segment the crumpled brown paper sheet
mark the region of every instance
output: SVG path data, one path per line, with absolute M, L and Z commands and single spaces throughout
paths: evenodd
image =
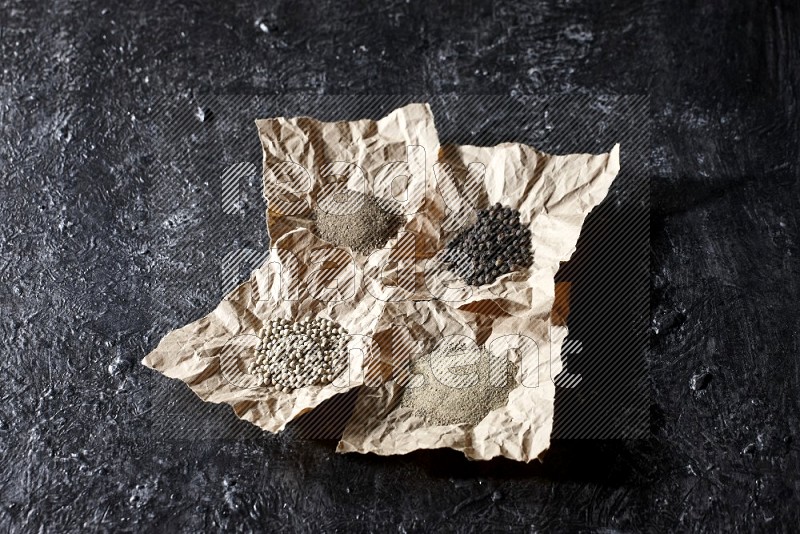
M 553 320 L 554 276 L 560 263 L 571 257 L 585 216 L 605 195 L 620 166 L 618 145 L 609 154 L 549 156 L 524 145 L 507 143 L 494 147 L 450 147 L 441 151 L 429 106 L 414 104 L 396 110 L 379 121 L 324 123 L 308 118 L 256 120 L 264 157 L 264 194 L 268 201 L 268 224 L 273 246 L 269 261 L 206 317 L 169 334 L 143 362 L 168 376 L 183 380 L 205 401 L 231 403 L 238 416 L 274 433 L 284 428 L 285 424 L 336 394 L 361 385 L 356 408 L 336 451 L 399 454 L 422 448 L 452 447 L 477 460 L 500 455 L 527 462 L 541 455 L 549 445 L 555 390 L 551 377 L 561 371 L 560 350 L 567 329 Z M 421 353 L 431 351 L 444 336 L 461 335 L 499 350 L 510 347 L 513 334 L 523 334 L 539 347 L 538 358 L 522 358 L 509 351 L 509 358 L 520 366 L 517 378 L 537 387 L 519 386 L 510 393 L 508 405 L 492 412 L 477 426 L 430 427 L 396 407 L 410 362 Z M 340 322 L 354 337 L 349 369 L 330 385 L 305 388 L 287 394 L 246 385 L 252 380 L 243 373 L 261 322 L 275 316 L 291 319 L 320 316 Z M 478 209 L 496 202 L 516 208 L 532 231 L 534 258 L 531 268 L 499 277 L 493 284 L 478 288 L 465 287 L 437 262 L 437 254 Z M 314 203 L 349 192 L 370 193 L 382 199 L 400 199 L 406 222 L 398 237 L 372 255 L 344 254 L 311 233 Z M 408 161 L 406 187 L 391 179 L 396 161 Z M 412 154 L 406 150 L 411 145 L 423 148 Z M 329 287 L 332 276 L 338 283 L 336 290 Z M 228 350 L 234 337 L 236 350 Z
M 143 364 L 184 382 L 204 401 L 230 404 L 239 417 L 273 433 L 284 429 L 287 423 L 330 398 L 363 383 L 362 362 L 373 351 L 371 337 L 385 303 L 372 295 L 380 295 L 381 281 L 367 280 L 361 275 L 369 261 L 378 266 L 390 251 L 381 251 L 372 256 L 356 255 L 354 259 L 309 232 L 311 209 L 326 185 L 334 185 L 341 175 L 320 176 L 315 172 L 336 161 L 356 163 L 370 181 L 367 185 L 372 191 L 375 177 L 387 162 L 406 160 L 406 146 L 420 145 L 431 163 L 437 153 L 438 139 L 429 106 L 416 104 L 399 109 L 380 120 L 326 123 L 306 118 L 256 120 L 256 124 L 264 151 L 264 193 L 268 202 L 268 227 L 272 241 L 269 261 L 253 272 L 249 280 L 232 291 L 210 315 L 169 333 L 144 360 Z M 297 321 L 306 317 L 322 317 L 339 323 L 352 335 L 349 367 L 329 385 L 305 387 L 291 392 L 279 392 L 272 388 L 260 387 L 244 371 L 255 356 L 254 350 L 263 321 L 276 317 Z M 424 197 L 424 190 L 414 190 L 420 183 L 424 189 L 429 180 L 425 175 L 410 185 L 411 193 L 405 206 L 409 226 L 414 226 L 413 214 Z M 355 173 L 346 185 L 353 190 L 364 186 Z M 411 162 L 428 174 L 432 164 Z M 331 276 L 337 279 L 339 290 L 329 289 Z M 392 190 L 376 191 L 377 196 L 388 198 Z
M 387 303 L 376 330 L 383 362 L 380 385 L 361 389 L 354 413 L 337 448 L 338 452 L 373 452 L 379 454 L 402 454 L 418 449 L 450 447 L 473 459 L 489 459 L 499 455 L 526 462 L 541 456 L 548 447 L 552 428 L 555 388 L 552 380 L 561 370 L 561 346 L 568 332 L 551 313 L 555 298 L 554 276 L 561 262 L 567 261 L 574 251 L 584 219 L 605 196 L 619 169 L 619 145 L 606 154 L 547 155 L 521 144 L 507 143 L 492 147 L 456 146 L 443 151 L 440 160 L 452 162 L 451 169 L 467 169 L 471 162 L 481 162 L 486 169 L 471 192 L 479 209 L 496 202 L 520 210 L 520 220 L 532 230 L 533 265 L 521 272 L 505 274 L 489 285 L 445 293 L 450 302 L 422 299 Z M 523 342 L 513 336 L 519 334 L 533 341 L 537 350 L 528 350 L 526 358 L 507 351 L 509 360 L 520 366 L 516 377 L 520 384 L 510 392 L 507 406 L 491 411 L 477 426 L 455 425 L 432 427 L 406 409 L 398 407 L 410 360 L 420 353 L 428 353 L 446 336 L 463 336 L 499 355 Z M 429 239 L 441 248 L 458 230 L 448 230 L 442 216 L 446 211 L 440 194 L 427 214 L 440 214 L 428 227 L 436 233 Z M 427 271 L 428 287 L 444 287 L 451 274 L 434 266 Z M 470 180 L 466 173 L 452 171 L 453 180 Z

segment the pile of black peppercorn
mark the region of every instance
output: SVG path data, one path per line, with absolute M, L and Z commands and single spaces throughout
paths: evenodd
M 498 203 L 488 208 L 477 211 L 477 221 L 471 226 L 464 230 L 448 243 L 442 258 L 452 271 L 473 286 L 491 283 L 499 276 L 532 265 L 530 230 L 519 222 L 519 211 L 503 206 Z

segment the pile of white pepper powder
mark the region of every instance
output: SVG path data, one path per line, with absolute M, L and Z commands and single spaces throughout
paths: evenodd
M 491 411 L 507 404 L 509 392 L 517 385 L 514 377 L 515 367 L 506 359 L 497 359 L 485 348 L 471 348 L 462 343 L 443 343 L 431 353 L 418 359 L 412 366 L 413 373 L 424 377 L 424 384 L 411 388 L 420 377 L 415 378 L 404 391 L 400 406 L 411 409 L 414 415 L 423 419 L 432 426 L 459 424 L 477 425 Z

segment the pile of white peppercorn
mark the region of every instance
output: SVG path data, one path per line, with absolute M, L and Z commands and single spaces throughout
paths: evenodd
M 328 384 L 346 369 L 348 352 L 346 347 L 349 337 L 343 328 L 329 320 L 318 318 L 313 320 L 306 318 L 296 324 L 284 319 L 273 319 L 265 323 L 260 333 L 260 341 L 257 347 L 255 360 L 247 369 L 248 373 L 255 376 L 261 386 L 274 387 L 279 391 L 287 392 L 307 386 Z
M 498 203 L 488 208 L 477 211 L 477 221 L 471 226 L 464 230 L 448 243 L 442 258 L 452 271 L 472 285 L 482 285 L 491 283 L 501 275 L 530 266 L 532 262 L 530 229 L 520 223 L 518 211 Z

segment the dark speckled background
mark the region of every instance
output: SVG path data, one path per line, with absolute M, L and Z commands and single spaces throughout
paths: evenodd
M 0 94 L 0 333 L 4 339 L 0 373 L 0 530 L 13 532 L 273 530 L 386 531 L 514 529 L 540 531 L 792 531 L 800 522 L 798 273 L 800 13 L 796 2 L 560 1 L 543 3 L 385 2 L 369 7 L 349 2 L 283 2 L 217 7 L 211 2 L 125 2 L 103 8 L 57 0 L 47 5 L 16 1 L 0 3 L 1 83 Z M 149 183 L 142 172 L 155 160 L 145 119 L 149 103 L 166 97 L 193 110 L 200 94 L 215 93 L 259 94 L 326 93 L 648 94 L 652 116 L 651 341 L 647 356 L 652 385 L 651 438 L 632 441 L 557 441 L 543 466 L 501 461 L 470 463 L 454 452 L 422 452 L 395 458 L 333 455 L 331 442 L 246 433 L 227 408 L 195 404 L 209 426 L 194 429 L 190 439 L 164 438 L 159 398 L 184 407 L 185 388 L 142 367 L 137 361 L 170 329 L 209 311 L 220 297 L 202 278 L 163 291 L 152 284 L 168 265 L 153 238 Z M 174 194 L 190 205 L 205 187 L 188 176 L 176 182 Z M 186 216 L 161 228 L 203 237 L 203 220 Z M 198 246 L 197 260 L 213 252 Z

